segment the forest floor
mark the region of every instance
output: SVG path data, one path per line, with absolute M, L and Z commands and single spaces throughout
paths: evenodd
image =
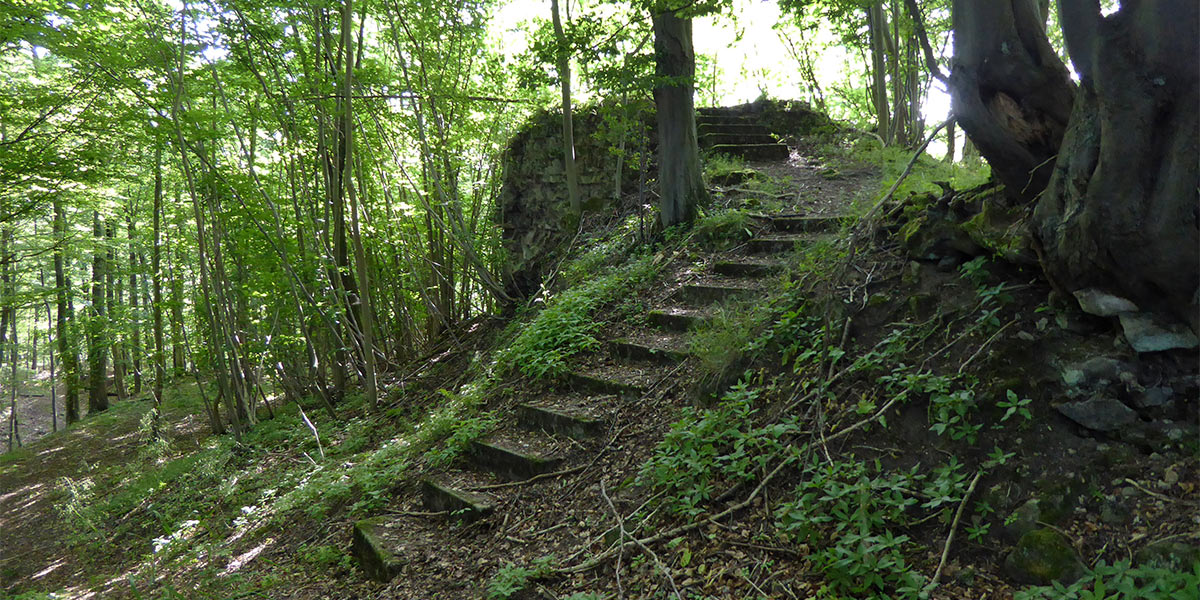
M 596 348 L 568 357 L 566 368 L 640 384 L 639 397 L 603 396 L 590 408 L 606 427 L 592 440 L 549 437 L 550 450 L 568 455 L 560 470 L 529 482 L 473 481 L 464 450 L 484 435 L 516 436 L 513 410 L 528 398 L 554 399 L 561 393 L 554 381 L 492 370 L 556 304 L 509 327 L 489 318 L 466 324 L 452 343 L 383 380 L 385 411 L 367 416 L 360 399 L 348 399 L 334 421 L 310 405 L 280 408 L 239 443 L 207 434 L 193 386 L 181 386 L 167 396 L 168 444 L 146 445 L 146 399 L 134 399 L 0 458 L 0 585 L 17 598 L 191 598 L 689 598 L 822 598 L 915 597 L 924 586 L 934 599 L 1079 597 L 1079 585 L 1141 586 L 1127 598 L 1195 599 L 1199 572 L 1185 581 L 1200 541 L 1200 433 L 1195 352 L 1133 354 L 1110 323 L 1051 302 L 1051 287 L 1033 270 L 986 258 L 914 259 L 901 244 L 902 221 L 862 234 L 847 226 L 831 237 L 856 240 L 852 252 L 825 241 L 788 255 L 784 276 L 737 280 L 757 294 L 704 314 L 710 323 L 688 334 L 651 333 L 646 314 L 669 305 L 687 285 L 717 285 L 716 264 L 764 261 L 748 247 L 772 236 L 761 215 L 847 216 L 870 207 L 896 160 L 881 169 L 858 156 L 804 145 L 787 162 L 739 164 L 760 174 L 752 180 L 713 188 L 714 205 L 691 237 L 639 253 L 623 246 L 631 237 L 619 221 L 600 227 L 593 248 L 609 248 L 600 262 L 581 257 L 579 274 L 564 268 L 565 294 L 632 265 L 651 265 L 653 276 L 636 277 L 587 317 L 596 341 L 636 340 L 689 355 L 683 362 L 625 363 Z M 430 474 L 455 476 L 496 499 L 496 513 L 466 524 L 422 507 L 419 481 Z M 397 530 L 402 574 L 386 582 L 371 581 L 354 560 L 353 527 L 366 517 L 384 520 Z M 1134 406 L 1136 418 L 1100 432 L 1068 419 L 1060 406 L 1095 396 Z M 1074 591 L 1027 587 L 1086 574 Z

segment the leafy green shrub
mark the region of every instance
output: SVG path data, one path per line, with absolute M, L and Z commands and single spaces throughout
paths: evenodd
M 731 367 L 735 367 L 744 355 L 757 349 L 753 343 L 770 321 L 772 314 L 770 306 L 759 301 L 730 304 L 716 310 L 704 324 L 690 333 L 688 340 L 690 354 L 696 358 L 704 374 L 721 374 Z
M 1118 561 L 1111 566 L 1100 560 L 1095 567 L 1087 572 L 1080 580 L 1068 586 L 1058 583 L 1048 586 L 1034 587 L 1015 593 L 1016 600 L 1182 600 L 1200 598 L 1200 563 L 1193 564 L 1190 571 L 1174 570 L 1157 567 L 1132 567 L 1128 561 Z
M 652 256 L 645 256 L 613 271 L 567 289 L 552 300 L 498 357 L 501 372 L 517 370 L 533 378 L 553 377 L 566 372 L 568 359 L 578 353 L 598 348 L 601 344 L 596 335 L 603 323 L 593 316 L 599 308 L 627 295 L 645 285 L 657 272 L 658 268 Z
M 297 558 L 303 563 L 313 568 L 315 572 L 321 572 L 336 568 L 348 571 L 353 567 L 353 559 L 339 547 L 328 545 L 316 545 L 302 544 L 297 551 Z
M 752 225 L 752 219 L 746 212 L 738 210 L 718 210 L 700 217 L 696 220 L 693 227 L 697 239 L 707 248 L 714 250 L 726 250 L 744 242 L 753 236 Z
M 894 534 L 893 529 L 908 523 L 907 510 L 918 501 L 908 496 L 911 485 L 922 477 L 914 470 L 909 473 L 881 474 L 877 463 L 873 475 L 863 463 L 840 460 L 829 465 L 814 461 L 805 467 L 801 484 L 795 489 L 794 499 L 780 505 L 776 513 L 777 525 L 782 532 L 796 540 L 810 544 L 815 550 L 811 556 L 814 566 L 824 574 L 833 592 L 859 598 L 916 598 L 925 579 L 906 564 L 903 549 L 909 541 L 908 536 Z
M 747 167 L 745 161 L 740 157 L 717 153 L 712 153 L 705 157 L 703 162 L 705 175 L 707 180 L 715 178 L 719 178 L 728 174 L 745 170 Z
M 638 480 L 640 485 L 648 485 L 666 492 L 663 502 L 672 512 L 694 517 L 703 512 L 703 505 L 713 498 L 719 484 L 753 480 L 783 448 L 786 437 L 798 430 L 794 421 L 757 426 L 752 422 L 756 411 L 754 405 L 763 388 L 752 388 L 744 380 L 732 388 L 714 408 L 702 410 L 686 408 L 681 419 L 673 424 L 653 456 L 643 467 Z
M 488 584 L 488 592 L 487 599 L 492 600 L 507 600 L 526 588 L 531 581 L 547 577 L 553 570 L 553 557 L 548 556 L 535 559 L 531 567 L 521 567 L 510 563 L 500 569 Z

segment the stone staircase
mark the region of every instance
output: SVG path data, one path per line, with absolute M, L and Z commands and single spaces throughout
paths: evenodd
M 409 505 L 419 504 L 421 510 L 366 519 L 353 524 L 352 552 L 362 569 L 372 578 L 386 583 L 404 571 L 409 561 L 406 552 L 438 553 L 437 547 L 472 542 L 452 536 L 447 525 L 508 520 L 502 513 L 518 507 L 517 487 L 543 485 L 566 478 L 594 478 L 598 476 L 591 468 L 620 411 L 643 402 L 661 383 L 678 374 L 680 364 L 687 359 L 687 331 L 702 324 L 712 313 L 715 305 L 730 299 L 751 297 L 763 288 L 766 279 L 783 268 L 782 256 L 800 244 L 809 243 L 837 227 L 837 219 L 781 215 L 759 217 L 767 234 L 751 239 L 740 251 L 710 257 L 711 268 L 700 274 L 685 272 L 673 282 L 674 290 L 648 312 L 645 327 L 638 327 L 606 342 L 605 347 L 546 391 L 519 398 L 497 432 L 473 442 L 460 467 L 430 476 L 419 483 L 419 497 L 406 500 Z
M 786 160 L 789 156 L 789 150 L 786 144 L 781 143 L 769 128 L 762 124 L 752 113 L 748 114 L 737 109 L 723 108 L 703 108 L 696 111 L 697 130 L 700 146 L 714 152 L 734 156 L 750 161 L 771 161 Z

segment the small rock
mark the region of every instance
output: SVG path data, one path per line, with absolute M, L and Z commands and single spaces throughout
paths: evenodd
M 1174 394 L 1172 387 L 1161 386 L 1147 389 L 1133 397 L 1133 401 L 1135 406 L 1140 409 L 1154 408 L 1164 406 L 1171 402 Z
M 1056 581 L 1065 584 L 1072 583 L 1083 574 L 1083 566 L 1074 549 L 1062 535 L 1051 529 L 1044 528 L 1031 531 L 1023 535 L 1017 545 L 1005 559 L 1004 568 L 1009 577 L 1021 584 L 1046 585 Z
M 1004 532 L 1010 540 L 1019 540 L 1026 534 L 1038 528 L 1037 523 L 1042 517 L 1038 499 L 1030 499 L 1015 510 L 1005 521 Z
M 1123 503 L 1115 499 L 1109 498 L 1103 505 L 1100 512 L 1100 519 L 1103 523 L 1114 526 L 1121 526 L 1126 525 L 1132 521 L 1132 512 L 1130 508 Z
M 1200 346 L 1200 339 L 1187 327 L 1177 324 L 1164 325 L 1159 323 L 1148 314 L 1121 314 L 1119 318 L 1126 339 L 1136 352 L 1142 353 L 1155 352 L 1176 349 L 1194 349 Z
M 950 272 L 956 269 L 962 260 L 955 256 L 946 256 L 939 261 L 937 265 L 937 269 L 942 272 Z
M 1164 474 L 1163 482 L 1169 487 L 1175 485 L 1179 480 L 1179 475 L 1177 471 L 1174 467 L 1172 467 L 1167 469 L 1167 470 Z
M 1060 413 L 1084 427 L 1092 430 L 1105 432 L 1114 431 L 1136 420 L 1137 416 L 1135 412 L 1116 399 L 1100 396 L 1086 401 L 1061 404 L 1055 407 Z
M 1135 554 L 1135 563 L 1142 567 L 1156 567 L 1176 570 L 1181 569 L 1188 569 L 1193 565 L 1200 561 L 1200 548 L 1178 541 L 1171 541 L 1167 540 L 1147 545 L 1147 546 Z
M 1107 317 L 1115 316 L 1125 313 L 1139 311 L 1137 305 L 1130 301 L 1101 291 L 1095 288 L 1088 288 L 1081 290 L 1075 291 L 1074 295 L 1083 311 L 1096 316 Z

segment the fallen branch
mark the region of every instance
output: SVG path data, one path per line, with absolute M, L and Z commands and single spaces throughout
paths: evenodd
M 890 200 L 903 182 L 911 173 L 917 161 L 940 131 L 953 121 L 955 117 L 951 117 L 937 126 L 929 135 L 915 152 L 902 173 L 890 188 L 860 221 L 860 229 L 863 224 L 870 224 L 873 220 L 880 208 Z M 872 226 L 868 225 L 865 230 L 873 230 Z
M 665 539 L 672 539 L 697 528 L 706 523 L 716 524 L 719 520 L 751 505 L 783 468 L 792 462 L 792 457 L 787 457 L 780 461 L 759 483 L 746 499 L 729 507 L 722 511 L 703 520 L 686 524 L 667 531 L 643 538 L 615 544 L 603 552 L 577 566 L 560 569 L 560 573 L 578 573 L 594 568 L 606 560 L 614 553 L 623 550 L 626 545 L 636 545 L 640 547 Z M 828 436 L 826 440 L 835 440 L 845 436 L 881 418 L 904 395 L 896 395 L 872 416 L 853 425 Z
M 965 508 L 975 489 L 978 482 L 983 474 L 982 469 L 976 473 L 959 505 L 949 531 L 941 556 L 939 564 L 930 582 L 925 586 L 924 591 L 927 592 L 937 587 L 939 581 L 947 561 L 949 552 L 955 537 L 956 530 L 965 511 Z
M 677 600 L 683 600 L 671 574 L 670 570 L 648 546 L 640 540 L 633 538 L 632 542 L 636 545 L 652 559 L 657 567 L 661 570 L 662 574 L 669 584 Z M 609 497 L 606 492 L 603 479 L 600 480 L 600 490 L 603 497 L 617 519 L 620 528 L 622 539 L 627 535 L 624 526 L 622 518 Z

